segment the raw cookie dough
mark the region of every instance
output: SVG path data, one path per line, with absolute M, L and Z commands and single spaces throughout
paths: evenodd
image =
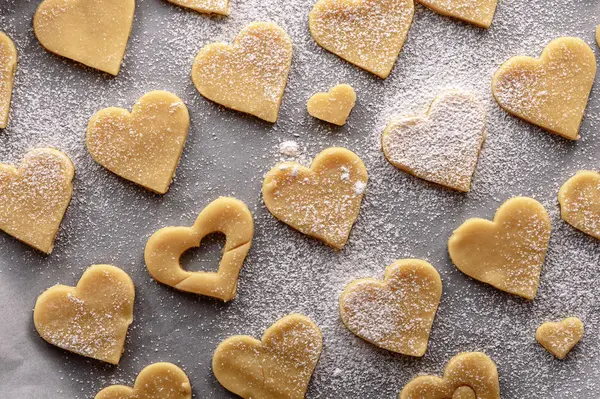
M 600 25 L 598 25 L 596 31 L 596 40 L 599 47 L 600 45 Z
M 386 268 L 384 281 L 369 278 L 356 280 L 347 285 L 340 297 L 340 315 L 347 328 L 356 335 L 375 345 L 388 350 L 406 355 L 419 357 L 424 355 L 427 347 L 430 332 L 442 293 L 442 282 L 436 269 L 427 262 L 415 259 L 398 260 Z
M 505 202 L 497 211 L 493 222 L 484 219 L 474 218 L 468 220 L 455 230 L 448 243 L 450 257 L 459 270 L 475 279 L 489 284 L 500 290 L 532 300 L 536 296 L 541 271 L 549 241 L 551 228 L 549 215 L 543 206 L 533 199 L 525 197 L 515 197 Z
M 116 385 L 110 386 L 102 390 L 96 395 L 94 399 L 192 399 L 192 393 L 190 381 L 184 371 L 172 363 L 161 362 L 152 364 L 146 367 L 140 372 L 135 381 L 133 388 L 121 385 Z
M 316 93 L 307 101 L 307 109 L 309 114 L 314 117 L 340 126 L 344 125 L 356 102 L 356 94 L 354 90 L 350 85 L 344 84 L 338 84 L 326 93 Z
M 34 310 L 34 326 L 42 338 L 51 344 L 80 355 L 96 359 L 113 364 L 118 364 L 123 351 L 128 328 L 133 319 L 133 308 L 135 292 L 133 281 L 122 269 L 108 265 L 93 265 L 84 272 L 76 287 L 56 285 L 48 289 L 38 297 Z
M 17 51 L 11 39 L 7 35 L 0 31 L 0 128 L 5 128 L 8 122 L 12 92 L 17 63 Z
M 179 97 L 166 91 L 152 91 L 141 97 L 135 104 L 131 113 L 125 109 L 112 107 L 97 112 L 89 121 L 86 140 L 88 150 L 95 161 L 114 173 L 159 194 L 163 194 L 168 191 L 186 141 L 190 123 L 190 119 L 187 107 Z
M 316 366 L 322 350 L 322 336 L 319 328 L 312 320 L 302 314 L 291 314 L 279 320 L 265 331 L 261 341 L 248 336 L 233 336 L 222 342 L 215 351 L 212 361 L 213 372 L 220 384 L 228 390 L 246 399 L 300 399 L 304 398 L 311 376 Z
M 284 30 L 274 23 L 254 22 L 244 28 L 235 39 L 232 45 L 221 43 L 211 43 L 202 48 L 196 57 L 192 69 L 192 79 L 198 91 L 205 97 L 226 107 L 253 115 L 270 122 L 276 121 L 286 85 L 292 57 L 292 41 Z
M 159 230 L 152 235 L 146 244 L 145 253 L 145 261 L 149 272 L 154 279 L 179 290 L 214 297 L 225 301 L 229 301 L 235 298 L 239 273 L 250 247 L 254 232 L 254 221 L 251 213 L 243 202 L 233 198 L 221 197 L 205 207 L 199 215 L 192 227 L 167 227 Z M 223 255 L 217 272 L 192 272 L 184 270 L 180 263 L 180 258 L 184 252 L 191 248 L 199 247 L 202 240 L 206 235 L 221 231 L 226 237 Z
M 490 28 L 497 5 L 497 0 L 416 0 L 416 1 L 442 15 L 456 18 L 483 28 Z
M 455 355 L 447 364 L 442 378 L 431 376 L 420 376 L 412 380 L 404 387 L 399 396 L 400 399 L 500 399 L 500 391 L 497 368 L 493 361 L 482 352 L 468 352 Z
M 584 326 L 580 319 L 573 317 L 568 317 L 559 322 L 547 322 L 538 327 L 536 334 L 536 339 L 538 343 L 555 356 L 560 359 L 564 359 L 570 351 L 581 339 L 584 333 Z
M 390 73 L 406 39 L 413 18 L 414 10 L 413 0 L 318 0 L 309 14 L 309 28 L 314 39 L 320 46 L 353 64 L 385 79 Z
M 12 165 L 0 164 L 0 229 L 21 241 L 47 254 L 52 252 L 54 241 L 66 210 L 70 202 L 73 190 L 72 181 L 74 174 L 74 167 L 70 159 L 63 153 L 57 150 L 48 148 L 39 148 L 27 152 L 18 169 Z
M 188 8 L 192 9 L 201 13 L 211 13 L 224 15 L 228 15 L 229 11 L 228 0 L 167 0 L 170 2 L 177 5 Z
M 508 112 L 514 115 L 568 139 L 575 140 L 579 138 L 579 127 L 582 121 L 596 73 L 596 59 L 592 50 L 582 39 L 570 37 L 562 37 L 552 41 L 544 50 L 540 59 L 521 56 L 511 58 L 500 67 L 493 76 L 492 91 L 497 103 Z
M 432 103 L 426 115 L 402 118 L 391 121 L 384 130 L 382 137 L 383 152 L 390 163 L 399 169 L 423 179 L 463 192 L 470 191 L 472 177 L 477 166 L 478 157 L 486 135 L 486 110 L 473 93 L 457 91 L 447 91 L 437 96 Z
M 358 216 L 362 199 L 368 178 L 365 166 L 359 157 L 347 149 L 336 147 L 331 147 L 317 154 L 309 169 L 295 162 L 286 162 L 277 165 L 268 172 L 264 180 L 262 189 L 265 205 L 275 217 L 303 233 L 320 240 L 337 249 L 342 249 L 348 240 L 351 229 Z
M 559 191 L 558 198 L 560 205 L 562 218 L 568 223 L 579 230 L 600 240 L 600 174 L 594 171 L 579 171 L 575 175 L 565 182 Z

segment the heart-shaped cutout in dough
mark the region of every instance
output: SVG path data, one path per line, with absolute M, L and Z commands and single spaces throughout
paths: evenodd
M 580 319 L 574 317 L 570 317 L 558 322 L 547 322 L 542 324 L 536 331 L 536 339 L 538 343 L 555 356 L 560 359 L 564 359 L 573 347 L 582 339 L 584 332 L 584 326 Z
M 442 378 L 433 376 L 422 376 L 414 378 L 404 387 L 399 396 L 400 399 L 500 399 L 500 391 L 497 368 L 494 362 L 486 355 L 480 352 L 468 352 L 455 355 L 447 364 Z
M 8 122 L 14 79 L 17 65 L 17 51 L 11 39 L 7 35 L 0 31 L 0 128 L 4 128 L 7 126 Z
M 388 77 L 403 46 L 413 19 L 414 9 L 413 0 L 318 0 L 309 14 L 309 25 L 310 31 L 316 43 L 345 60 L 384 79 Z
M 456 18 L 483 28 L 490 28 L 497 6 L 497 0 L 416 0 L 416 1 L 442 15 Z
M 394 120 L 387 125 L 382 136 L 382 146 L 385 156 L 392 165 L 406 172 L 428 181 L 436 183 L 465 193 L 470 190 L 472 177 L 477 166 L 478 157 L 486 135 L 486 109 L 473 94 L 459 91 L 449 91 L 437 96 L 425 116 L 409 117 Z
M 492 83 L 492 92 L 499 105 L 508 112 L 514 115 L 568 139 L 575 140 L 579 138 L 579 127 L 583 118 L 596 73 L 596 58 L 591 48 L 582 39 L 570 37 L 561 37 L 550 42 L 543 51 L 540 59 L 520 56 L 511 58 L 500 67 L 494 75 Z
M 600 174 L 594 171 L 579 171 L 575 175 L 565 182 L 559 191 L 558 198 L 561 208 L 561 215 L 563 219 L 572 226 L 581 231 L 596 238 L 600 239 Z
M 192 393 L 190 381 L 184 371 L 172 363 L 161 362 L 152 364 L 146 367 L 140 372 L 135 381 L 133 388 L 121 385 L 116 385 L 110 386 L 102 390 L 96 395 L 94 399 L 192 399 Z
M 532 300 L 536 296 L 542 267 L 549 242 L 551 229 L 549 216 L 546 210 L 539 202 L 527 197 L 514 197 L 498 208 L 493 221 L 477 218 L 469 219 L 455 230 L 448 243 L 449 254 L 456 267 L 468 276 L 491 285 L 500 290 Z
M 201 13 L 228 15 L 229 9 L 228 0 L 167 0 L 170 2 L 177 5 L 184 7 L 189 8 Z
M 73 190 L 72 181 L 74 174 L 74 167 L 70 159 L 63 153 L 57 150 L 48 148 L 30 150 L 25 156 L 18 169 L 11 165 L 0 164 L 0 229 L 21 241 L 47 254 L 52 252 L 54 241 L 67 208 L 70 202 Z
M 118 364 L 124 349 L 127 330 L 133 319 L 133 308 L 135 292 L 133 281 L 122 269 L 108 265 L 95 265 L 88 268 L 83 274 L 76 287 L 57 285 L 48 289 L 38 297 L 34 310 L 34 326 L 42 338 L 51 344 L 74 353 L 113 364 Z
M 295 162 L 281 163 L 270 170 L 265 177 L 262 189 L 264 201 L 267 208 L 275 217 L 301 232 L 322 241 L 336 249 L 342 249 L 347 242 L 352 227 L 358 216 L 362 199 L 368 178 L 367 172 L 363 162 L 356 154 L 344 148 L 331 147 L 316 155 L 309 169 Z
M 195 59 L 192 71 L 192 79 L 198 91 L 205 97 L 226 107 L 253 115 L 270 122 L 276 121 L 286 85 L 292 58 L 292 43 L 290 38 L 282 28 L 273 23 L 255 22 L 244 28 L 235 39 L 232 45 L 221 43 L 212 43 L 202 48 Z
M 187 107 L 179 97 L 166 91 L 152 91 L 141 97 L 136 103 L 130 114 L 126 109 L 113 107 L 104 109 L 96 113 L 88 123 L 86 142 L 88 150 L 95 161 L 114 173 L 161 195 L 168 191 L 186 141 L 190 123 L 190 119 Z
M 149 272 L 154 279 L 182 291 L 218 298 L 224 301 L 229 301 L 235 298 L 239 273 L 250 247 L 254 232 L 254 221 L 251 213 L 243 202 L 233 198 L 221 197 L 205 207 L 198 216 L 193 226 L 189 227 L 167 227 L 159 230 L 152 235 L 146 244 L 145 253 L 145 261 Z M 180 259 L 184 252 L 195 247 L 199 247 L 202 240 L 206 235 L 217 232 L 225 234 L 226 238 L 223 254 L 217 272 L 192 272 L 184 270 L 180 263 Z
M 356 280 L 347 285 L 340 297 L 340 313 L 342 320 L 348 329 L 361 338 L 382 348 L 407 355 L 421 357 L 426 351 L 430 332 L 442 293 L 442 283 L 439 275 L 435 268 L 427 262 L 415 259 L 398 260 L 386 268 L 384 281 L 369 278 Z
M 220 384 L 228 390 L 246 399 L 255 398 L 300 399 L 304 398 L 311 377 L 322 351 L 322 335 L 317 325 L 305 315 L 291 314 L 279 320 L 266 330 L 261 341 L 249 336 L 233 336 L 220 343 L 213 356 L 212 363 L 213 372 Z
M 135 7 L 135 0 L 44 0 L 38 7 L 35 13 L 33 23 L 35 34 L 42 46 L 52 53 L 71 59 L 93 68 L 115 75 L 119 72 L 131 31 Z
M 344 84 L 338 84 L 326 93 L 318 93 L 312 96 L 307 103 L 307 109 L 309 114 L 314 117 L 340 126 L 344 125 L 356 102 L 356 93 L 350 85 Z

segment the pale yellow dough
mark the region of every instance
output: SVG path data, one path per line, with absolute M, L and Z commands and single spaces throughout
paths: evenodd
M 500 391 L 497 368 L 493 361 L 482 352 L 466 352 L 454 356 L 447 364 L 442 378 L 431 376 L 420 376 L 412 380 L 404 387 L 399 396 L 400 399 L 500 399 Z
M 549 242 L 551 229 L 549 215 L 543 206 L 533 199 L 525 197 L 515 197 L 505 202 L 497 211 L 493 221 L 476 218 L 468 220 L 455 230 L 448 243 L 449 254 L 456 267 L 468 276 L 491 285 L 500 290 L 532 300 L 537 294 L 540 274 Z
M 95 265 L 88 268 L 83 274 L 76 287 L 57 285 L 48 289 L 38 297 L 34 310 L 34 326 L 42 338 L 51 344 L 74 353 L 113 364 L 118 364 L 123 352 L 128 328 L 133 319 L 133 308 L 135 292 L 133 281 L 122 269 L 108 265 Z
M 415 0 L 419 3 L 442 15 L 456 18 L 483 28 L 490 28 L 497 5 L 497 0 Z
M 161 362 L 152 364 L 146 367 L 140 372 L 135 381 L 133 388 L 121 385 L 116 385 L 110 386 L 102 390 L 96 395 L 94 399 L 192 399 L 192 393 L 190 381 L 184 371 L 172 363 Z
M 318 0 L 309 14 L 309 27 L 313 38 L 319 45 L 349 62 L 382 78 L 386 78 L 390 73 L 406 39 L 413 18 L 414 10 L 413 0 Z
M 430 332 L 442 293 L 442 282 L 436 269 L 427 262 L 415 259 L 406 259 L 398 261 L 387 267 L 383 281 L 370 278 L 356 280 L 347 285 L 341 295 L 339 308 L 342 320 L 348 329 L 356 335 L 377 346 L 395 352 L 418 357 L 425 355 Z
M 500 67 L 493 76 L 492 91 L 497 103 L 508 112 L 514 115 L 568 139 L 575 140 L 579 138 L 579 128 L 582 121 L 596 73 L 596 58 L 591 48 L 582 39 L 570 37 L 561 37 L 548 44 L 539 59 L 521 56 L 511 58 Z
M 599 47 L 600 45 L 600 25 L 598 25 L 596 29 L 596 40 Z
M 177 5 L 184 7 L 189 8 L 201 13 L 211 13 L 224 15 L 228 15 L 229 11 L 228 0 L 167 0 L 170 2 Z
M 0 31 L 0 128 L 5 128 L 8 123 L 9 114 L 13 87 L 17 64 L 17 51 L 15 46 L 11 39 L 7 35 Z
M 261 341 L 249 336 L 233 336 L 220 343 L 213 356 L 212 365 L 214 375 L 223 387 L 245 399 L 300 399 L 304 398 L 311 377 L 322 351 L 322 336 L 319 328 L 312 320 L 302 314 L 291 314 L 279 320 L 265 331 Z
M 265 177 L 262 189 L 265 205 L 275 217 L 301 232 L 322 241 L 336 249 L 342 249 L 347 242 L 352 227 L 358 216 L 362 199 L 368 178 L 366 169 L 360 157 L 345 148 L 331 147 L 316 155 L 309 169 L 295 162 L 281 163 L 270 170 Z
M 310 98 L 307 103 L 307 110 L 310 115 L 316 118 L 341 126 L 345 124 L 347 119 L 355 104 L 356 100 L 356 94 L 354 90 L 350 85 L 344 84 L 339 84 L 328 91 L 330 92 L 317 93 Z
M 153 91 L 146 94 L 137 101 L 131 113 L 125 109 L 112 107 L 101 110 L 92 117 L 88 124 L 86 142 L 88 150 L 96 162 L 118 175 L 162 195 L 168 191 L 186 141 L 190 123 L 190 119 L 187 107 L 179 97 L 166 91 Z
M 243 202 L 233 198 L 221 197 L 206 206 L 198 216 L 193 226 L 189 227 L 168 227 L 160 229 L 151 236 L 146 245 L 145 252 L 145 261 L 149 272 L 154 279 L 179 290 L 217 298 L 227 302 L 234 299 L 236 295 L 238 276 L 246 256 L 250 248 L 254 232 L 254 221 L 251 213 Z M 184 252 L 191 248 L 198 247 L 205 236 L 217 232 L 225 234 L 226 240 L 221 261 L 217 272 L 192 272 L 184 270 L 180 263 L 180 258 Z
M 196 57 L 192 69 L 192 79 L 198 91 L 205 97 L 226 107 L 253 115 L 270 122 L 276 121 L 286 85 L 292 58 L 292 41 L 284 30 L 274 23 L 254 22 L 243 29 L 235 39 L 232 45 L 221 43 L 211 43 L 202 48 Z
M 579 171 L 575 175 L 565 182 L 559 191 L 558 198 L 561 208 L 561 217 L 568 223 L 577 229 L 600 240 L 600 174 L 594 171 Z
M 584 332 L 584 326 L 580 319 L 573 317 L 568 317 L 559 322 L 547 322 L 542 324 L 536 331 L 536 339 L 538 343 L 555 356 L 560 359 L 564 359 L 573 347 L 582 339 Z

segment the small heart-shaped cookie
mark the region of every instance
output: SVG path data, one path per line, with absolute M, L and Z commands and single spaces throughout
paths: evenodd
M 471 185 L 471 180 L 476 168 L 479 155 L 486 133 L 486 109 L 473 94 L 459 91 L 449 91 L 437 96 L 425 116 L 410 117 L 394 120 L 387 125 L 382 136 L 382 146 L 384 154 L 390 163 L 399 169 L 423 179 L 463 192 L 469 192 Z
M 416 1 L 442 15 L 456 18 L 483 28 L 490 28 L 497 5 L 497 0 L 416 0 Z
M 579 127 L 583 118 L 596 73 L 596 60 L 592 49 L 580 38 L 562 37 L 552 41 L 544 50 L 540 59 L 520 56 L 511 58 L 500 67 L 494 75 L 492 83 L 492 92 L 499 105 L 508 112 L 529 122 L 569 139 L 574 140 L 579 139 Z
M 309 14 L 309 27 L 313 38 L 320 46 L 353 64 L 385 79 L 390 73 L 406 39 L 413 18 L 414 10 L 413 0 L 318 0 Z
M 344 125 L 356 102 L 356 93 L 350 85 L 344 84 L 338 84 L 326 93 L 318 93 L 312 96 L 307 103 L 307 109 L 309 114 L 314 117 L 340 126 Z
M 47 254 L 52 252 L 53 244 L 62 220 L 71 199 L 73 189 L 72 182 L 74 174 L 74 167 L 70 159 L 63 153 L 57 150 L 48 148 L 33 149 L 27 153 L 18 169 L 11 165 L 0 164 L 0 229 L 21 241 Z
M 52 53 L 74 60 L 88 66 L 114 75 L 118 74 L 125 51 L 132 26 L 135 7 L 135 0 L 44 0 L 38 7 L 35 13 L 33 23 L 35 34 L 42 46 Z
M 254 221 L 251 213 L 243 202 L 233 198 L 221 197 L 205 207 L 199 215 L 192 227 L 167 227 L 159 230 L 152 235 L 146 244 L 145 253 L 145 261 L 149 272 L 154 279 L 179 290 L 218 298 L 224 301 L 229 301 L 235 298 L 239 273 L 250 247 L 254 232 Z M 217 272 L 190 272 L 183 269 L 180 263 L 180 259 L 183 253 L 191 248 L 199 247 L 202 240 L 207 235 L 216 232 L 220 232 L 226 235 L 226 240 L 221 261 Z
M 224 15 L 228 15 L 229 11 L 228 0 L 167 0 L 170 2 L 177 5 L 184 7 L 189 8 L 201 13 L 211 13 Z
M 427 348 L 429 335 L 442 293 L 442 282 L 436 269 L 427 262 L 415 259 L 398 260 L 387 268 L 383 282 L 372 278 L 356 280 L 346 286 L 340 297 L 340 314 L 343 322 L 351 332 L 381 348 L 411 356 L 423 356 Z
M 249 336 L 233 336 L 220 343 L 213 356 L 212 363 L 213 372 L 220 384 L 228 390 L 246 399 L 256 398 L 267 399 L 303 399 L 313 372 L 316 366 L 322 350 L 322 335 L 317 325 L 305 315 L 291 314 L 279 320 L 265 331 L 261 341 Z
M 547 322 L 538 327 L 536 334 L 536 339 L 538 343 L 555 356 L 560 359 L 564 359 L 573 347 L 582 339 L 584 332 L 584 326 L 580 319 L 573 317 L 568 317 L 559 322 Z
M 468 352 L 455 355 L 447 364 L 442 378 L 431 376 L 422 376 L 414 378 L 404 387 L 399 396 L 400 399 L 500 399 L 500 391 L 497 368 L 493 361 L 482 352 Z
M 192 79 L 198 91 L 205 97 L 226 107 L 253 115 L 270 122 L 276 121 L 286 85 L 292 58 L 292 41 L 284 30 L 274 23 L 256 22 L 244 28 L 235 39 L 232 45 L 221 43 L 212 43 L 202 48 L 195 59 L 192 71 Z
M 34 310 L 34 325 L 41 337 L 49 343 L 77 354 L 117 365 L 123 352 L 128 327 L 133 321 L 133 308 L 135 292 L 133 281 L 122 269 L 108 265 L 95 265 L 88 268 L 83 274 L 76 287 L 57 285 L 48 289 L 38 297 Z
M 368 178 L 366 169 L 361 159 L 355 153 L 343 148 L 331 147 L 316 155 L 309 169 L 295 162 L 286 162 L 273 167 L 265 177 L 262 189 L 264 201 L 267 208 L 275 217 L 301 232 L 318 239 L 337 249 L 342 249 L 348 240 L 351 229 L 358 216 L 362 199 Z
M 190 123 L 190 119 L 187 107 L 179 97 L 166 91 L 152 91 L 141 97 L 135 104 L 131 113 L 122 108 L 106 108 L 96 113 L 88 123 L 86 142 L 88 150 L 95 161 L 114 173 L 159 194 L 163 194 L 168 191 L 186 141 Z
M 541 271 L 549 241 L 551 228 L 549 215 L 543 206 L 533 199 L 525 197 L 516 197 L 507 201 L 497 210 L 493 222 L 483 219 L 476 218 L 468 220 L 455 230 L 448 243 L 449 254 L 456 267 L 468 276 L 491 285 L 500 290 L 532 300 L 536 296 Z
M 17 64 L 17 51 L 11 39 L 7 35 L 0 31 L 0 128 L 5 128 L 8 122 L 12 92 Z
M 561 208 L 561 217 L 568 223 L 577 229 L 600 240 L 600 174 L 594 171 L 579 171 L 575 175 L 565 182 L 559 191 L 558 198 Z
M 110 386 L 102 390 L 96 395 L 94 399 L 192 399 L 192 394 L 191 385 L 185 372 L 175 365 L 171 363 L 162 362 L 152 364 L 146 367 L 140 372 L 135 381 L 133 388 L 121 385 L 116 385 Z

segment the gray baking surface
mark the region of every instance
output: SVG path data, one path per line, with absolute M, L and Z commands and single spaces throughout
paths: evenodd
M 0 132 L 0 161 L 17 163 L 28 149 L 51 145 L 65 151 L 75 163 L 74 196 L 58 235 L 54 252 L 47 257 L 0 233 L 0 398 L 91 398 L 103 387 L 116 383 L 131 385 L 140 369 L 156 361 L 172 361 L 184 369 L 190 378 L 195 398 L 232 398 L 211 374 L 211 354 L 220 341 L 236 333 L 259 337 L 272 322 L 291 312 L 302 312 L 314 319 L 324 333 L 324 350 L 309 388 L 307 398 L 394 398 L 410 379 L 420 373 L 441 373 L 446 362 L 459 351 L 484 350 L 498 365 L 502 398 L 595 398 L 600 396 L 600 283 L 600 242 L 571 228 L 560 219 L 557 198 L 558 187 L 579 169 L 598 169 L 600 150 L 600 89 L 594 86 L 578 143 L 564 140 L 506 114 L 491 100 L 490 83 L 494 70 L 512 55 L 538 56 L 549 40 L 566 35 L 582 37 L 598 53 L 594 40 L 595 25 L 600 24 L 600 6 L 597 0 L 500 0 L 494 23 L 488 32 L 441 16 L 419 5 L 405 46 L 390 77 L 383 81 L 319 48 L 309 36 L 307 18 L 313 0 L 232 0 L 230 17 L 211 17 L 171 5 L 165 0 L 138 0 L 133 28 L 121 74 L 113 78 L 46 52 L 35 39 L 31 23 L 37 0 L 0 0 L 0 28 L 14 39 L 20 55 L 9 127 Z M 175 291 L 152 280 L 144 267 L 143 251 L 146 240 L 155 230 L 168 225 L 191 225 L 201 208 L 222 194 L 234 196 L 246 202 L 254 214 L 257 227 L 253 246 L 242 270 L 237 300 L 228 304 Z M 322 149 L 336 145 L 352 149 L 365 161 L 370 177 L 360 215 L 345 249 L 339 253 L 275 220 L 263 206 L 260 191 L 263 175 L 283 158 L 278 145 L 292 139 L 300 146 L 299 162 L 307 163 Z M 488 135 L 470 194 L 455 193 L 403 173 L 388 164 L 379 148 L 381 129 L 392 116 L 422 111 L 439 92 L 450 87 L 475 91 L 488 108 Z M 159 88 L 179 94 L 189 108 L 192 121 L 189 138 L 171 190 L 162 197 L 115 176 L 92 161 L 84 146 L 86 123 L 95 111 L 108 106 L 130 108 L 143 93 Z M 357 277 L 382 276 L 385 267 L 397 258 L 425 258 L 439 270 L 445 288 L 433 328 L 429 348 L 422 360 L 396 355 L 367 344 L 344 328 L 338 316 L 337 299 L 345 284 Z M 470 217 L 492 218 L 496 208 L 508 198 L 523 194 L 541 201 L 551 214 L 553 232 L 537 298 L 530 303 L 472 280 L 457 270 L 448 259 L 446 243 L 453 229 Z M 37 295 L 56 283 L 74 285 L 89 264 L 112 263 L 130 273 L 136 285 L 135 312 L 120 365 L 111 366 L 60 350 L 44 342 L 33 328 L 32 311 Z M 291 36 L 295 46 L 293 63 L 278 122 L 273 125 L 211 103 L 197 93 L 189 76 L 194 56 L 203 45 L 215 41 L 232 41 L 238 31 L 252 20 L 277 21 Z M 337 128 L 309 117 L 304 106 L 311 94 L 342 82 L 354 85 L 359 99 L 346 127 Z M 585 337 L 563 362 L 555 359 L 534 341 L 535 330 L 541 322 L 577 315 L 585 322 Z M 222 240 L 217 237 L 186 256 L 185 265 L 191 270 L 215 269 Z

